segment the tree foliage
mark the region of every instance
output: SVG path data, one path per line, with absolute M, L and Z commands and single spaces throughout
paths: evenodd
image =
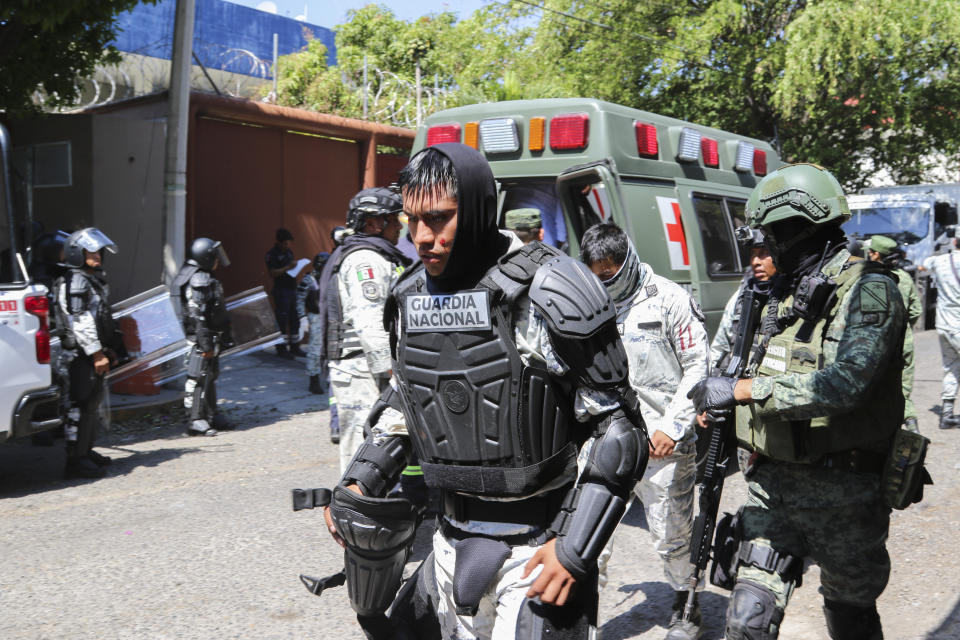
M 4 0 L 0 5 L 0 92 L 0 110 L 14 116 L 34 112 L 43 107 L 52 108 L 74 104 L 78 96 L 78 79 L 91 75 L 97 64 L 119 62 L 119 53 L 108 44 L 117 34 L 115 19 L 118 14 L 139 4 L 139 0 Z M 34 93 L 41 88 L 39 102 L 34 100 Z M 152 3 L 157 0 L 143 0 Z
M 955 166 L 960 148 L 960 5 L 956 0 L 601 0 L 541 0 L 539 9 L 524 3 L 491 3 L 462 21 L 445 12 L 410 22 L 399 20 L 387 8 L 371 5 L 355 12 L 337 30 L 338 66 L 315 74 L 312 88 L 298 94 L 281 92 L 284 102 L 306 106 L 342 104 L 346 115 L 359 115 L 357 95 L 364 53 L 370 63 L 412 83 L 417 61 L 429 86 L 435 77 L 446 107 L 492 100 L 570 96 L 594 97 L 774 142 L 786 160 L 815 162 L 830 168 L 848 188 L 858 188 L 879 174 L 903 183 L 924 180 L 944 157 Z

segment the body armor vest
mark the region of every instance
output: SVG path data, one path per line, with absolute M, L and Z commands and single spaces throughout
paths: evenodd
M 484 496 L 526 496 L 560 476 L 575 477 L 577 452 L 587 433 L 572 416 L 574 385 L 550 375 L 542 361 L 531 357 L 526 364 L 517 348 L 512 313 L 515 304 L 525 296 L 537 267 L 556 255 L 557 251 L 535 242 L 506 257 L 487 273 L 475 289 L 440 295 L 428 295 L 422 264 L 407 273 L 393 290 L 384 315 L 393 325 L 390 329 L 394 360 L 409 435 L 419 458 L 426 483 L 432 487 Z M 394 323 L 399 312 L 402 332 Z
M 901 342 L 893 351 L 895 355 L 880 378 L 854 410 L 849 413 L 803 420 L 790 420 L 777 417 L 758 417 L 754 405 L 738 407 L 736 425 L 738 439 L 745 447 L 777 460 L 803 463 L 816 461 L 825 454 L 856 449 L 887 453 L 893 436 L 900 425 L 904 403 L 901 387 L 902 355 L 902 335 Z M 758 377 L 809 373 L 825 368 L 824 341 L 839 341 L 840 335 L 831 335 L 829 329 L 842 302 L 865 273 L 887 273 L 886 269 L 876 263 L 858 260 L 847 262 L 834 280 L 837 284 L 836 292 L 818 319 L 808 321 L 797 318 L 782 332 L 769 339 L 765 356 L 757 370 Z M 806 322 L 815 322 L 808 342 L 797 338 Z M 794 301 L 791 294 L 779 307 L 789 309 Z
M 343 320 L 343 313 L 340 298 L 338 282 L 340 267 L 347 256 L 356 251 L 365 249 L 374 251 L 389 261 L 389 257 L 378 250 L 375 244 L 358 242 L 346 247 L 337 254 L 336 263 L 333 264 L 325 292 L 326 334 L 326 358 L 331 361 L 338 361 L 351 352 L 357 352 L 361 350 L 359 340 L 351 340 L 356 349 L 348 349 L 351 345 L 347 343 L 347 335 L 349 328 Z M 397 263 L 391 263 L 396 267 Z
M 87 309 L 93 316 L 101 344 L 105 347 L 122 348 L 122 342 L 119 338 L 119 333 L 108 303 L 109 289 L 105 281 L 98 277 L 81 269 L 71 268 L 62 278 L 57 280 L 54 299 L 59 301 L 60 289 L 64 288 L 68 305 L 71 296 L 82 292 L 87 298 Z M 67 317 L 61 306 L 58 302 L 54 307 L 56 324 L 61 328 L 61 348 L 74 351 L 79 348 Z

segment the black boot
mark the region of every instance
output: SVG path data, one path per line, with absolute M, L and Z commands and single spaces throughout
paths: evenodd
M 219 412 L 215 414 L 210 422 L 213 429 L 220 431 L 235 430 L 235 425 L 230 422 L 223 413 Z
M 106 471 L 92 460 L 87 457 L 78 457 L 68 447 L 68 455 L 65 466 L 63 475 L 65 479 L 78 478 L 86 478 L 90 479 L 101 478 L 106 475 Z
M 835 601 L 824 600 L 824 613 L 829 635 L 832 640 L 883 640 L 883 635 L 880 619 L 875 605 L 871 607 L 860 607 Z
M 953 415 L 954 409 L 954 399 L 944 399 L 941 406 L 939 426 L 940 429 L 949 429 L 957 426 L 957 417 Z
M 289 346 L 289 350 L 291 355 L 295 357 L 306 357 L 307 355 L 300 347 L 299 345 L 294 343 Z
M 313 375 L 309 377 L 309 392 L 316 394 L 321 394 L 325 393 L 325 390 L 321 384 L 319 375 Z
M 87 458 L 99 466 L 106 466 L 112 464 L 112 459 L 95 451 L 96 450 L 92 450 L 87 454 Z
M 698 598 L 694 595 L 694 602 L 690 620 L 684 620 L 683 615 L 689 592 L 677 590 L 672 608 L 671 620 L 665 640 L 695 640 L 700 637 L 702 618 Z
M 277 344 L 275 348 L 276 355 L 286 358 L 289 357 L 286 344 Z

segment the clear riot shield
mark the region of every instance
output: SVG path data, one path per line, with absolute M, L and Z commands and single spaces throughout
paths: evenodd
M 135 324 L 129 320 L 120 326 L 128 350 L 133 355 L 134 351 L 131 347 L 138 344 L 139 357 L 108 374 L 109 382 L 113 383 L 142 372 L 147 372 L 154 385 L 159 386 L 185 375 L 185 357 L 192 346 L 185 339 L 179 320 L 174 312 L 173 316 L 179 336 L 178 340 L 172 342 L 172 335 L 162 337 L 159 331 L 151 334 L 145 342 L 140 336 L 140 322 Z M 230 317 L 235 346 L 221 352 L 221 360 L 267 348 L 284 341 L 278 329 L 273 311 L 267 295 L 261 286 L 229 297 L 225 302 Z M 159 314 L 148 316 L 158 325 L 166 326 L 168 319 L 160 322 Z M 115 310 L 122 306 L 124 310 L 138 307 L 125 301 L 115 307 Z M 166 287 L 159 287 L 130 300 L 139 299 L 161 289 L 166 293 Z M 173 309 L 169 294 L 165 294 L 171 310 Z M 132 319 L 137 320 L 146 313 L 142 311 Z M 156 348 L 150 352 L 145 349 L 144 345 Z M 120 320 L 120 312 L 115 311 L 114 317 Z M 127 331 L 136 332 L 128 339 Z
M 146 371 L 154 372 L 165 363 L 174 360 L 182 361 L 188 347 L 181 324 L 166 286 L 161 285 L 112 306 L 114 317 L 131 360 L 107 373 L 107 383 L 115 383 Z

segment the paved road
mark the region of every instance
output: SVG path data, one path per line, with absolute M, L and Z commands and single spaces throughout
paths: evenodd
M 298 584 L 298 573 L 333 574 L 342 558 L 327 536 L 317 513 L 290 511 L 289 488 L 332 485 L 337 475 L 337 450 L 327 442 L 326 398 L 307 394 L 303 367 L 266 355 L 244 357 L 225 369 L 220 389 L 240 429 L 214 438 L 183 438 L 181 424 L 155 416 L 151 427 L 110 433 L 100 451 L 117 458 L 108 478 L 91 482 L 59 480 L 63 451 L 20 444 L 0 446 L 0 639 L 62 639 L 361 638 L 343 588 L 315 598 Z M 953 548 L 960 526 L 959 488 L 960 432 L 936 430 L 940 367 L 935 333 L 918 335 L 917 400 L 923 432 L 933 440 L 929 463 L 936 482 L 921 505 L 894 514 L 890 547 L 894 559 L 891 583 L 879 602 L 888 638 L 960 638 L 960 562 Z M 631 509 L 619 530 L 606 588 L 601 597 L 602 637 L 662 639 L 672 597 L 652 552 L 641 509 Z M 801 640 L 826 638 L 817 591 L 818 571 L 812 566 L 789 609 L 781 637 Z M 727 595 L 711 587 L 703 596 L 707 638 L 720 638 Z M 743 482 L 732 476 L 725 499 L 731 509 L 743 498 Z M 427 541 L 422 535 L 414 554 L 421 558 Z

